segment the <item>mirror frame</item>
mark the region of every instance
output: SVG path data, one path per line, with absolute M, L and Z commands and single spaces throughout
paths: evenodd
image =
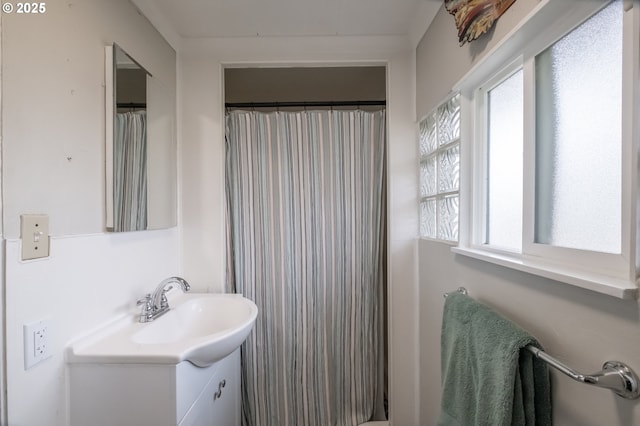
M 115 65 L 114 55 L 115 53 L 114 45 L 109 45 L 105 46 L 105 204 L 105 226 L 106 230 L 113 230 L 114 222 L 114 209 L 113 196 L 114 192 L 113 177 L 113 145 L 114 129 L 115 99 Z

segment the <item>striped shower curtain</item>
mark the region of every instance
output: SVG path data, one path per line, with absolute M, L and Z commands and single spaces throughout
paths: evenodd
M 259 305 L 259 315 L 254 329 L 242 348 L 243 424 L 253 426 L 352 426 L 372 419 L 375 412 L 384 414 L 383 401 L 385 395 L 384 372 L 385 283 L 384 279 L 385 197 L 385 111 L 305 111 L 301 112 L 232 112 L 227 115 L 226 172 L 228 265 L 227 270 L 228 291 L 242 293 Z
M 113 154 L 114 168 L 113 172 L 114 180 L 114 227 L 113 231 L 133 231 L 146 229 L 147 225 L 147 158 L 146 111 L 137 111 L 116 114 L 114 126 L 114 141 Z

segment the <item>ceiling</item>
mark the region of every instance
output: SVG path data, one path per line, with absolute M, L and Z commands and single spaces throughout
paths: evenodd
M 443 0 L 185 0 L 133 0 L 149 16 L 149 8 L 153 9 L 152 15 L 168 24 L 176 34 L 183 38 L 212 37 L 281 36 L 322 36 L 343 35 L 348 36 L 395 35 L 411 35 L 414 27 L 419 26 L 424 31 L 442 3 Z

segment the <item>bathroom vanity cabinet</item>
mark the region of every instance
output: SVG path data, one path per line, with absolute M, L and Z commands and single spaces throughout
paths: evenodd
M 232 354 L 208 367 L 200 368 L 186 361 L 176 365 L 156 364 L 129 364 L 75 363 L 69 364 L 70 402 L 70 422 L 72 426 L 126 425 L 159 426 L 163 425 L 198 426 L 208 425 L 217 426 L 240 426 L 240 350 L 236 349 Z

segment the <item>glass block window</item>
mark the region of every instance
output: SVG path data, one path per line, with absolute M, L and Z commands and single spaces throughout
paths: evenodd
M 453 242 L 458 242 L 459 192 L 460 140 L 460 97 L 457 93 L 419 123 L 420 174 L 420 237 Z

